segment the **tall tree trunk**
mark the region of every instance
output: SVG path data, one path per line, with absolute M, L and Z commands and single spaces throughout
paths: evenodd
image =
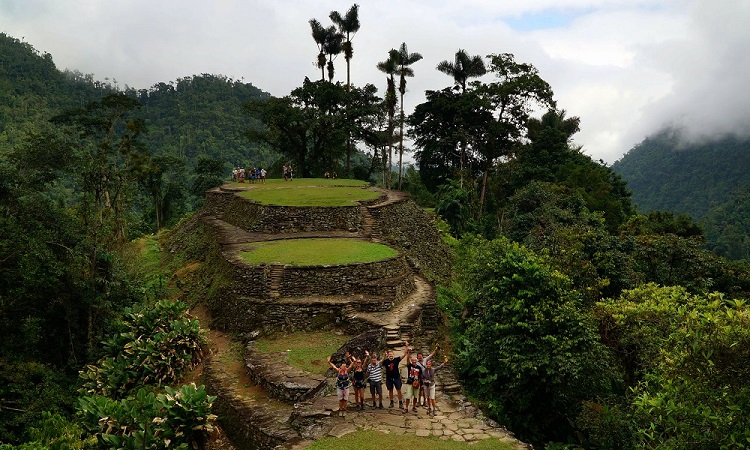
M 399 168 L 398 175 L 398 190 L 401 191 L 402 189 L 402 168 L 403 146 L 403 141 L 404 121 L 403 96 L 403 92 L 400 97 L 400 133 L 399 156 L 399 160 L 398 164 Z
M 347 89 L 349 89 L 350 85 L 350 59 L 348 58 L 346 59 L 347 67 Z
M 392 116 L 389 121 L 388 140 L 388 147 L 387 170 L 387 188 L 391 190 L 392 182 L 392 165 L 393 143 L 393 132 L 394 128 Z
M 488 181 L 488 176 L 489 170 L 491 166 L 491 163 L 487 163 L 485 169 L 484 169 L 480 199 L 480 201 L 477 219 L 478 219 L 482 216 L 484 200 Z
M 367 176 L 367 179 L 370 179 L 377 163 L 378 153 L 378 149 L 377 145 L 372 148 L 374 149 L 373 156 L 371 160 L 370 165 Z

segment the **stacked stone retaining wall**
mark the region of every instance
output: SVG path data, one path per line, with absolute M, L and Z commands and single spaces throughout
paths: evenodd
M 207 192 L 204 208 L 207 213 L 235 226 L 253 232 L 274 234 L 325 231 L 339 231 L 356 232 L 362 230 L 362 218 L 358 208 L 358 204 L 354 203 L 350 206 L 326 207 L 316 207 L 308 206 L 304 207 L 263 205 L 238 196 L 236 191 L 218 188 Z
M 408 264 L 403 256 L 399 256 L 380 261 L 339 265 L 311 266 L 285 266 L 280 287 L 280 294 L 285 297 L 292 297 L 318 295 L 381 295 L 386 296 L 407 294 L 413 286 L 413 282 Z
M 434 218 L 405 196 L 399 200 L 378 205 L 369 206 L 368 209 L 375 220 L 374 225 L 375 232 L 384 240 L 405 254 L 416 271 L 421 273 L 434 282 L 444 282 L 450 279 L 452 258 L 450 250 L 442 240 L 436 227 Z

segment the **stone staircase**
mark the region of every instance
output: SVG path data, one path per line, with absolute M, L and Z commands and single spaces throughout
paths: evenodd
M 375 220 L 369 209 L 370 207 L 363 205 L 359 207 L 362 218 L 362 235 L 377 243 L 381 242 L 379 233 L 376 230 L 375 225 L 374 227 Z
M 282 296 L 280 291 L 283 278 L 284 274 L 284 266 L 282 265 L 276 264 L 271 266 L 269 277 L 269 294 L 271 298 L 278 298 Z

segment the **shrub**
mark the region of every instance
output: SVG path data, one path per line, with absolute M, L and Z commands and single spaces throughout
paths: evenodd
M 119 326 L 119 332 L 104 343 L 107 355 L 99 360 L 97 365 L 90 365 L 80 374 L 84 381 L 82 391 L 88 394 L 99 394 L 117 399 L 126 397 L 136 388 L 146 384 L 158 386 L 174 384 L 184 372 L 199 362 L 202 356 L 201 345 L 203 341 L 198 321 L 183 316 L 188 307 L 183 303 L 163 300 L 153 305 L 128 311 Z
M 65 415 L 74 413 L 73 406 L 75 400 L 75 377 L 66 375 L 59 371 L 49 366 L 35 362 L 23 362 L 0 359 L 0 442 L 12 444 L 19 444 L 28 438 L 26 431 L 37 424 L 40 418 L 40 413 L 44 411 Z
M 163 393 L 156 394 L 141 388 L 135 395 L 119 400 L 115 400 L 97 395 L 82 397 L 79 401 L 79 410 L 84 424 L 104 448 L 113 448 L 164 449 L 168 448 L 187 449 L 195 446 L 207 433 L 212 431 L 216 416 L 209 413 L 215 397 L 208 396 L 203 386 L 198 387 L 191 383 L 176 391 L 166 386 Z
M 683 288 L 665 288 L 649 285 L 623 294 L 620 298 L 597 304 L 601 325 L 608 343 L 620 354 L 629 369 L 632 388 L 632 407 L 639 447 L 681 449 L 704 448 L 747 448 L 750 444 L 750 417 L 746 413 L 750 408 L 750 311 L 743 300 L 725 300 L 721 294 L 691 295 Z
M 460 272 L 466 319 L 459 329 L 458 361 L 462 375 L 471 393 L 487 402 L 491 414 L 524 438 L 536 443 L 549 439 L 564 441 L 574 435 L 572 426 L 581 409 L 582 401 L 595 399 L 610 392 L 612 384 L 619 376 L 615 370 L 612 357 L 599 340 L 594 320 L 581 307 L 581 296 L 571 288 L 568 278 L 552 269 L 546 261 L 532 252 L 503 238 L 489 241 L 479 238 L 463 239 L 459 251 L 462 255 Z

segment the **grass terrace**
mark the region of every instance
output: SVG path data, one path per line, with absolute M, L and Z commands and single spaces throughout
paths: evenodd
M 341 179 L 297 179 L 293 181 L 274 180 L 267 180 L 266 184 L 253 183 L 228 183 L 226 187 L 246 189 L 238 195 L 262 204 L 284 206 L 355 206 L 357 201 L 377 199 L 382 194 L 377 191 L 367 189 L 368 183 L 359 180 Z
M 297 332 L 280 334 L 273 337 L 264 337 L 255 341 L 255 349 L 261 353 L 270 353 L 287 352 L 288 364 L 309 373 L 325 375 L 329 367 L 327 359 L 352 337 L 342 333 L 331 331 L 316 331 L 312 332 Z
M 341 437 L 326 437 L 316 441 L 305 449 L 312 450 L 369 450 L 415 448 L 426 448 L 432 450 L 463 450 L 469 448 L 473 450 L 511 450 L 515 448 L 511 443 L 503 442 L 497 439 L 486 439 L 470 443 L 460 442 L 443 437 L 443 439 L 434 436 L 422 437 L 407 433 L 403 434 L 388 433 L 380 431 L 362 431 L 351 433 Z M 366 398 L 369 398 L 369 392 L 365 392 Z
M 311 239 L 288 239 L 255 243 L 247 245 L 248 250 L 240 253 L 240 257 L 248 264 L 275 263 L 301 266 L 316 265 L 329 265 L 374 262 L 397 256 L 397 251 L 388 246 L 357 239 L 331 238 L 313 238 Z

